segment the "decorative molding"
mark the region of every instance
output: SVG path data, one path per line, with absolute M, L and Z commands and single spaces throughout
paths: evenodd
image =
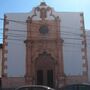
M 82 59 L 86 59 L 86 56 L 82 56 Z
M 83 74 L 83 81 L 84 81 L 88 80 L 88 66 L 87 53 L 87 47 L 86 36 L 84 24 L 84 18 L 83 13 L 80 13 L 80 23 L 81 25 L 80 30 L 82 34 L 80 35 L 82 38 L 82 46 L 81 51 L 83 52 L 82 57 L 83 62 L 84 61 Z M 84 69 L 85 69 L 85 70 L 84 71 Z M 85 77 L 85 80 L 84 79 Z
M 8 68 L 7 65 L 4 65 L 4 69 L 8 70 L 6 69 Z
M 34 8 L 34 13 L 31 17 L 32 20 L 36 15 L 37 17 L 37 12 L 39 12 L 40 16 L 41 19 L 44 20 L 47 18 L 47 13 L 50 12 L 50 17 L 51 15 L 54 19 L 55 20 L 60 20 L 59 17 L 60 16 L 56 16 L 51 12 L 53 12 L 51 7 L 50 7 L 45 4 L 41 4 L 42 7 L 39 6 Z
M 4 15 L 4 23 L 5 25 L 9 24 L 9 20 L 8 20 L 6 15 Z
M 4 15 L 4 26 L 3 39 L 3 45 L 2 58 L 2 77 L 7 77 L 7 72 L 6 74 L 7 69 L 7 65 L 5 65 L 5 62 L 7 62 L 7 57 L 8 49 L 7 51 L 8 42 L 7 41 L 8 35 L 6 35 L 6 33 L 8 30 L 8 28 L 6 28 L 6 25 L 10 23 L 9 22 L 6 15 Z
M 57 17 L 53 15 L 52 10 L 52 9 L 48 7 L 49 8 L 45 7 L 45 9 L 43 6 L 42 10 L 46 10 L 47 11 L 43 12 L 43 14 L 48 12 L 49 10 L 50 16 L 51 16 L 55 19 L 53 20 L 45 20 L 46 16 L 46 13 L 45 16 L 43 15 L 39 17 L 43 18 L 39 21 L 40 20 L 33 20 L 33 17 L 37 15 L 37 11 L 39 11 L 40 13 L 41 7 L 38 7 L 34 9 L 34 13 L 30 18 L 29 16 L 26 22 L 30 22 L 32 19 L 32 22 L 31 23 L 27 23 L 27 31 L 29 31 L 29 33 L 27 33 L 27 40 L 23 41 L 26 43 L 26 54 L 27 52 L 26 59 L 26 77 L 30 76 L 32 74 L 35 79 L 36 75 L 35 77 L 35 71 L 36 69 L 34 63 L 35 61 L 36 63 L 36 58 L 37 60 L 39 56 L 46 52 L 47 54 L 47 55 L 51 56 L 51 57 L 54 61 L 55 68 L 54 72 L 55 70 L 55 77 L 53 78 L 57 78 L 56 76 L 57 72 L 59 74 L 58 78 L 60 78 L 61 80 L 61 78 L 64 74 L 63 68 L 64 68 L 63 62 L 63 58 L 62 45 L 64 45 L 60 43 L 63 43 L 63 40 L 61 40 L 60 35 L 60 21 L 58 15 Z M 42 25 L 46 25 L 48 26 L 48 30 L 49 29 L 52 31 L 48 32 L 47 38 L 46 36 L 42 38 L 42 36 L 39 31 L 39 30 L 41 26 Z M 57 30 L 56 32 L 52 29 L 56 29 Z M 53 36 L 52 32 L 56 33 Z M 64 83 L 64 81 L 63 79 L 61 83 Z M 33 32 L 32 29 L 33 30 L 35 30 L 34 34 Z M 57 80 L 60 81 L 59 79 Z M 26 82 L 28 82 L 27 80 Z
M 4 59 L 4 62 L 7 61 L 7 57 L 4 57 L 3 61 Z
M 82 13 L 81 11 L 80 16 L 83 17 L 83 12 Z
M 81 51 L 84 52 L 85 52 L 85 48 L 82 48 Z
M 6 48 L 4 51 L 4 54 L 7 54 L 8 52 L 8 50 Z

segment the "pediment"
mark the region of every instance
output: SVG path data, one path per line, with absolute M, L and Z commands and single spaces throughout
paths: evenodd
M 33 8 L 30 18 L 31 16 L 32 20 L 48 20 L 49 19 L 54 20 L 59 19 L 58 15 L 54 14 L 56 13 L 52 7 L 48 6 L 45 2 L 41 2 L 40 5 L 34 8 Z

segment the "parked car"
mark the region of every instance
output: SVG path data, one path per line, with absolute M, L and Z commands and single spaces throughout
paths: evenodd
M 54 90 L 54 89 L 47 86 L 37 85 L 24 85 L 26 86 L 21 86 L 15 89 L 16 90 Z
M 64 87 L 57 89 L 60 90 L 90 90 L 90 85 L 88 84 L 71 84 L 73 85 L 68 85 Z

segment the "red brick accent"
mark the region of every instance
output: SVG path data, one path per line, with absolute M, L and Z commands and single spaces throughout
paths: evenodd
M 83 66 L 87 69 L 85 70 L 87 71 L 83 72 L 83 81 L 89 80 L 88 79 L 88 66 L 87 53 L 87 47 L 86 36 L 84 24 L 84 20 L 83 13 L 81 13 L 80 16 L 81 20 L 80 21 L 81 25 L 81 29 L 82 35 L 81 34 L 82 40 L 82 47 L 81 51 L 84 52 L 84 56 L 82 53 L 82 60 L 85 60 L 85 64 Z
M 4 27 L 3 40 L 3 44 L 2 57 L 2 77 L 7 77 L 7 74 L 3 71 L 8 68 L 7 67 L 7 66 L 3 64 L 7 61 L 7 57 L 4 56 L 8 53 L 8 50 L 6 48 L 8 44 L 7 39 L 8 35 L 7 37 L 6 33 L 8 30 L 8 28 L 6 28 L 6 25 L 9 24 L 8 19 L 7 21 L 7 17 L 8 16 L 4 15 Z

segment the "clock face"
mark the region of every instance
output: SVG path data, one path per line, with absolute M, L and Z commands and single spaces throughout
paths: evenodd
M 48 27 L 46 25 L 42 25 L 39 30 L 41 34 L 47 34 L 48 32 Z

